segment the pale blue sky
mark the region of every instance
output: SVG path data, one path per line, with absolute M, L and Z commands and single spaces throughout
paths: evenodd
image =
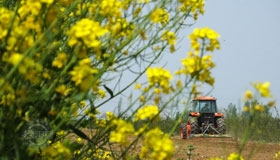
M 186 36 L 193 31 L 193 28 L 199 28 L 208 27 L 218 32 L 221 36 L 221 49 L 212 54 L 217 67 L 213 69 L 213 74 L 216 79 L 215 87 L 211 95 L 212 95 L 218 98 L 218 103 L 220 107 L 226 107 L 230 102 L 239 105 L 241 99 L 245 90 L 250 88 L 250 83 L 260 81 L 271 81 L 271 92 L 276 100 L 280 103 L 280 75 L 278 69 L 280 69 L 280 53 L 279 49 L 280 43 L 280 14 L 279 10 L 280 4 L 280 0 L 208 0 L 205 5 L 205 14 L 199 17 L 198 21 L 190 28 L 192 29 L 187 28 L 180 33 L 179 37 Z M 167 55 L 161 60 L 162 64 L 168 62 L 167 68 L 174 71 L 178 68 L 180 59 L 184 57 L 189 49 L 189 40 L 186 38 L 179 43 L 180 49 L 173 55 Z
M 179 33 L 178 38 L 182 40 L 176 45 L 177 51 L 172 54 L 166 52 L 159 64 L 154 65 L 154 67 L 164 67 L 174 73 L 181 65 L 180 60 L 185 57 L 190 48 L 188 36 L 195 28 L 199 28 L 208 27 L 218 32 L 221 36 L 220 40 L 221 44 L 221 49 L 213 53 L 213 58 L 217 66 L 213 70 L 213 75 L 216 79 L 214 90 L 210 95 L 215 96 L 218 100 L 218 104 L 220 108 L 226 108 L 229 103 L 233 103 L 240 107 L 243 94 L 246 89 L 251 89 L 250 82 L 267 81 L 271 82 L 271 92 L 280 105 L 280 75 L 278 69 L 280 69 L 280 52 L 278 48 L 280 45 L 280 13 L 278 9 L 280 6 L 280 0 L 206 0 L 205 9 L 205 14 L 199 17 L 197 21 L 192 27 L 184 29 Z M 100 108 L 101 112 L 111 111 L 118 105 L 118 98 L 114 98 L 111 102 Z M 122 95 L 126 97 L 131 91 L 135 96 L 138 93 L 132 88 Z M 147 80 L 145 75 L 137 82 L 143 82 Z M 124 97 L 122 106 L 125 108 L 127 103 Z M 205 87 L 203 91 L 209 91 L 209 88 Z M 123 80 L 130 82 L 129 78 Z

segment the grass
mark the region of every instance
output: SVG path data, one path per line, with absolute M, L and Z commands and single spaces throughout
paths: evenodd
M 253 131 L 253 133 L 249 136 L 249 140 L 268 142 L 273 142 L 277 143 L 280 142 L 280 121 L 279 117 L 276 117 L 272 115 L 272 113 L 267 110 L 264 113 L 260 114 L 255 117 L 253 127 L 252 125 Z M 225 115 L 225 120 L 227 128 L 227 132 L 233 136 L 234 137 L 240 139 L 246 128 L 249 124 L 248 125 L 249 117 L 248 113 L 242 112 L 238 112 L 235 105 L 229 105 L 229 107 L 224 111 Z

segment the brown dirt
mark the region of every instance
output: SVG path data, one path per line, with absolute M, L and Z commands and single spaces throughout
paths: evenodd
M 205 138 L 199 137 L 188 139 L 183 140 L 178 136 L 173 136 L 171 139 L 173 140 L 175 147 L 175 152 L 173 158 L 175 160 L 187 160 L 188 145 L 191 144 L 196 148 L 193 152 L 194 156 L 190 160 L 206 160 L 210 158 L 214 158 L 216 157 L 228 159 L 227 158 L 230 154 L 237 151 L 238 145 L 239 142 L 236 141 L 231 138 Z M 280 144 L 274 143 L 269 143 L 253 142 L 249 141 L 246 145 L 242 153 L 243 158 L 246 160 L 273 160 L 274 154 L 280 151 Z M 136 151 L 141 151 L 141 139 L 140 142 L 136 144 L 132 149 Z M 84 129 L 83 130 L 84 133 L 91 137 L 91 136 L 96 131 Z M 135 138 L 134 136 L 129 138 L 132 142 Z M 252 151 L 253 154 L 250 158 L 249 156 Z
M 175 152 L 174 159 L 182 159 L 186 160 L 187 158 L 188 145 L 191 144 L 196 148 L 193 152 L 195 156 L 191 158 L 193 159 L 191 160 L 202 160 L 216 157 L 223 158 L 227 158 L 230 153 L 235 152 L 237 147 L 238 147 L 238 143 L 231 138 L 195 138 L 182 140 L 180 137 L 172 137 L 173 141 L 175 145 L 176 150 Z M 280 146 L 279 144 L 271 143 L 266 143 L 248 142 L 243 152 L 242 153 L 243 156 L 246 160 L 250 158 L 249 157 L 250 152 L 253 152 L 253 156 L 249 159 L 254 160 L 272 160 L 276 152 L 280 151 Z

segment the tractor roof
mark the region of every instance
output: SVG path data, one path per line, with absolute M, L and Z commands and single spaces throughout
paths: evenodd
M 196 97 L 198 98 L 194 98 L 193 100 L 217 100 L 213 97 Z

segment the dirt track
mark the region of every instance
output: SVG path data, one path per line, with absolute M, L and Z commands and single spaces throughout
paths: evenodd
M 187 155 L 188 145 L 191 144 L 195 147 L 195 150 L 192 152 L 196 155 L 191 159 L 194 160 L 199 160 L 208 159 L 211 157 L 227 157 L 230 153 L 235 152 L 236 146 L 237 148 L 237 143 L 233 140 L 230 138 L 194 138 L 190 139 L 182 140 L 178 137 L 174 137 L 172 138 L 176 148 L 174 159 L 186 159 Z M 243 157 L 247 160 L 251 150 L 253 149 L 255 150 L 253 156 L 249 159 L 256 160 L 273 160 L 273 158 L 276 152 L 280 151 L 280 145 L 271 143 L 267 144 L 263 144 L 259 143 L 249 142 L 246 146 L 244 152 L 242 152 Z

